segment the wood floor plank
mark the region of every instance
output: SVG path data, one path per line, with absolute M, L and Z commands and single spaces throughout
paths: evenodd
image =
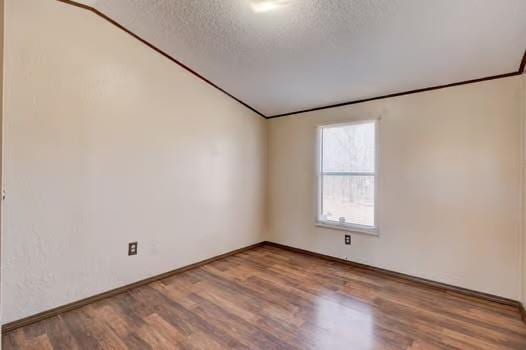
M 301 349 L 404 350 L 483 349 L 526 350 L 526 327 L 514 307 L 459 294 L 376 272 L 270 246 L 261 246 L 178 274 L 13 331 L 3 336 L 2 342 L 4 350 L 19 349 L 90 349 L 186 349 L 190 350 L 211 349 Z

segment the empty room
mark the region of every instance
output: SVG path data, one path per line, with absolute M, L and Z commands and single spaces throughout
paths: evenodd
M 526 0 L 0 0 L 0 115 L 1 119 L 0 278 L 0 319 L 3 350 L 190 349 L 402 350 L 477 349 L 526 350 Z

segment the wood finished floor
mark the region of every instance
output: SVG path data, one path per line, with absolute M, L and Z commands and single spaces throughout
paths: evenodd
M 250 349 L 408 349 L 412 350 L 435 349 L 526 349 L 526 328 L 515 308 L 439 290 L 369 271 L 273 247 L 263 246 L 209 264 L 89 305 L 11 332 L 3 336 L 3 349 Z

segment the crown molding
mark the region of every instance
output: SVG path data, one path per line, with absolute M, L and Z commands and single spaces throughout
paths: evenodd
M 82 4 L 72 0 L 55 0 L 62 3 L 74 6 L 91 12 L 102 18 L 133 37 L 152 49 L 189 72 L 198 78 L 212 86 L 252 111 L 265 119 L 271 119 L 278 118 L 327 109 L 345 106 L 383 99 L 406 95 L 441 89 L 457 86 L 510 77 L 523 74 L 526 67 L 526 49 L 517 71 L 502 74 L 446 84 L 393 93 L 379 96 L 348 101 L 334 104 L 321 106 L 268 116 L 264 114 L 240 99 L 236 97 L 185 64 L 175 58 L 125 27 L 105 14 L 91 6 Z
M 368 98 L 356 100 L 335 104 L 317 107 L 291 112 L 270 116 L 265 117 L 269 119 L 284 117 L 304 113 L 327 109 L 362 103 L 377 100 L 412 94 L 429 91 L 447 88 L 462 85 L 476 83 L 491 80 L 506 78 L 522 74 L 522 73 L 518 71 L 492 76 L 486 77 L 464 81 L 442 85 L 435 86 L 423 88 L 401 92 L 384 95 Z
M 136 34 L 108 16 L 93 7 L 75 2 L 71 0 L 56 0 L 56 1 L 89 11 L 104 19 L 110 23 L 133 37 L 158 53 L 186 70 L 198 78 L 202 80 L 228 96 L 265 119 L 265 115 L 235 96 L 225 90 L 218 85 L 208 79 L 191 68 L 143 38 Z

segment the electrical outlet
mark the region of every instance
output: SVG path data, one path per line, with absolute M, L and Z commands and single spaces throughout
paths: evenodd
M 345 244 L 347 245 L 351 245 L 351 236 L 350 234 L 346 234 L 345 237 Z
M 130 242 L 128 245 L 128 254 L 129 256 L 133 255 L 137 255 L 138 246 L 138 242 Z

